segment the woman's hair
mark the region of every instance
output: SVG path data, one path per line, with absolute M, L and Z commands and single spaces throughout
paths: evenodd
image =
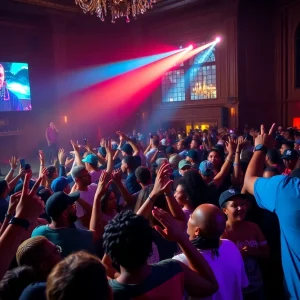
M 100 259 L 85 252 L 81 251 L 70 255 L 56 265 L 50 274 L 47 281 L 46 295 L 48 300 L 55 300 L 84 299 L 90 299 L 107 300 L 112 299 L 112 293 L 107 280 L 105 267 L 103 265 Z
M 210 202 L 209 199 L 210 195 L 209 193 L 209 189 L 205 182 L 203 180 L 200 174 L 196 171 L 192 169 L 184 173 L 183 177 L 178 182 L 184 189 L 185 194 L 186 193 L 187 197 L 195 210 L 199 205 Z
M 23 291 L 28 285 L 37 281 L 37 278 L 35 273 L 32 267 L 26 266 L 22 266 L 15 268 L 6 272 L 6 273 L 0 282 L 0 299 L 3 300 L 18 300 L 21 295 Z
M 138 196 L 134 210 L 134 213 L 136 213 L 148 198 L 153 189 L 154 185 L 148 185 L 148 186 L 141 190 Z M 169 208 L 164 195 L 161 195 L 156 198 L 154 205 L 166 211 L 169 211 Z M 150 214 L 148 217 L 148 221 L 149 220 L 151 226 L 153 226 L 157 225 L 161 226 L 161 224 L 153 217 L 151 213 Z

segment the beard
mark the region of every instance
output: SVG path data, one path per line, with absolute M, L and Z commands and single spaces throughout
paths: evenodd
M 74 214 L 69 214 L 68 217 L 69 222 L 73 224 L 74 223 L 77 221 L 78 217 Z

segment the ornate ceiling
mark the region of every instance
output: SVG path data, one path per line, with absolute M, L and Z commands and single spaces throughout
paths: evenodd
M 73 12 L 77 12 L 81 13 L 82 12 L 75 4 L 75 0 L 12 0 L 10 1 L 28 3 L 28 4 L 51 8 L 57 10 Z M 169 10 L 191 4 L 199 1 L 204 2 L 206 2 L 202 0 L 157 0 L 157 3 L 154 5 L 153 10 L 158 12 L 159 11 Z

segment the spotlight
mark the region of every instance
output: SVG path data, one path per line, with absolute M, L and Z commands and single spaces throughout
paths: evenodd
M 178 47 L 181 49 L 182 49 L 182 46 Z
M 216 43 L 219 43 L 221 40 L 220 36 L 219 38 L 218 36 L 215 40 Z
M 186 49 L 189 51 L 193 49 L 193 45 L 191 45 L 193 44 L 189 45 Z

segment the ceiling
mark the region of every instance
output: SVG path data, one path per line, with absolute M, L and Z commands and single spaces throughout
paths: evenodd
M 76 12 L 80 13 L 82 12 L 80 8 L 75 4 L 75 0 L 10 0 L 13 2 L 20 2 L 29 4 L 53 9 L 63 11 Z M 199 2 L 205 2 L 205 0 L 156 0 L 156 2 L 158 2 L 153 5 L 153 12 L 156 12 L 169 10 L 177 8 L 194 3 Z

